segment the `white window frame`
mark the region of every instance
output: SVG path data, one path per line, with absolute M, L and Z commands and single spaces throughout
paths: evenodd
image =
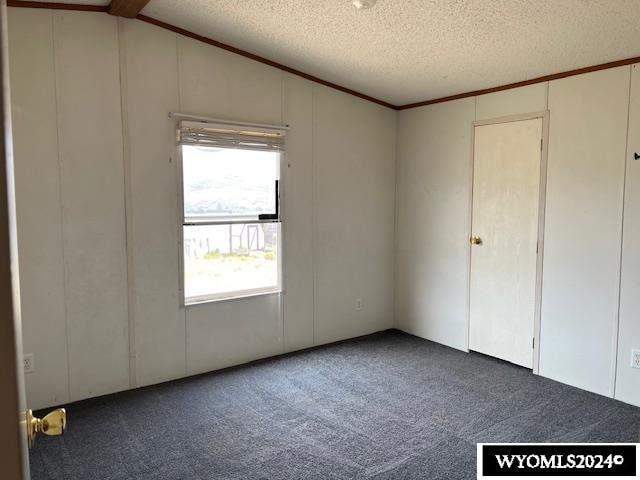
M 261 220 L 251 217 L 244 220 L 236 217 L 232 220 L 210 220 L 199 222 L 188 221 L 184 214 L 184 189 L 182 145 L 176 141 L 174 150 L 176 159 L 178 190 L 178 220 L 177 224 L 178 230 L 179 284 L 180 306 L 186 308 L 190 306 L 227 301 L 239 300 L 253 297 L 282 294 L 284 290 L 283 284 L 284 274 L 284 217 L 283 170 L 285 151 L 279 152 L 278 164 L 279 190 L 279 219 Z M 263 223 L 278 223 L 277 248 L 277 285 L 272 287 L 249 289 L 197 296 L 187 298 L 185 287 L 185 271 L 184 230 L 185 226 L 196 226 L 240 224 L 260 224 Z M 185 119 L 217 123 L 224 123 L 235 126 L 269 128 L 288 130 L 289 126 L 278 126 L 259 124 L 247 124 L 212 118 L 175 113 L 170 113 L 169 117 L 177 120 L 174 124 L 174 132 L 179 128 L 179 120 Z

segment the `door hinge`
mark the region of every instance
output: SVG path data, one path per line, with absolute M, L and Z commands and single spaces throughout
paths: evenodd
M 537 242 L 536 245 L 536 254 L 540 253 L 539 252 L 539 242 Z
M 535 336 L 532 340 L 532 348 L 536 349 L 535 348 Z
M 540 148 L 542 152 L 543 149 L 543 139 L 541 139 L 540 144 Z

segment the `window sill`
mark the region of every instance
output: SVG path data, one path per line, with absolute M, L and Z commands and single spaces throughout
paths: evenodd
M 249 299 L 257 297 L 276 295 L 280 295 L 282 292 L 282 288 L 273 288 L 254 291 L 232 292 L 223 296 L 211 296 L 193 297 L 184 301 L 184 307 L 187 308 L 208 304 Z

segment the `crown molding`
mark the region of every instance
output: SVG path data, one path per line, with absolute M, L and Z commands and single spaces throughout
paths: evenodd
M 191 38 L 245 57 L 250 59 L 315 82 L 323 85 L 392 109 L 397 109 L 397 106 L 387 102 L 334 83 L 317 77 L 249 52 L 201 35 L 162 21 L 143 15 L 137 15 L 137 19 Z
M 449 101 L 492 93 L 545 82 L 596 71 L 634 64 L 635 63 L 640 63 L 640 57 L 633 57 L 631 58 L 609 62 L 601 64 L 543 76 L 532 79 L 485 89 L 467 92 L 449 96 L 397 106 L 394 108 L 397 110 L 403 110 L 445 102 Z
M 17 0 L 7 0 L 7 6 L 10 7 L 33 8 L 44 9 L 65 10 L 80 11 L 87 11 L 108 13 L 109 7 L 107 6 L 78 4 L 60 3 L 35 1 Z

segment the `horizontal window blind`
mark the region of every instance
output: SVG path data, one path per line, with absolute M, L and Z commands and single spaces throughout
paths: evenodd
M 284 151 L 284 139 L 286 130 L 282 129 L 227 124 L 189 121 L 180 121 L 178 135 L 178 144 L 183 145 L 204 146 L 218 148 L 230 148 L 250 150 L 273 151 L 279 152 Z

